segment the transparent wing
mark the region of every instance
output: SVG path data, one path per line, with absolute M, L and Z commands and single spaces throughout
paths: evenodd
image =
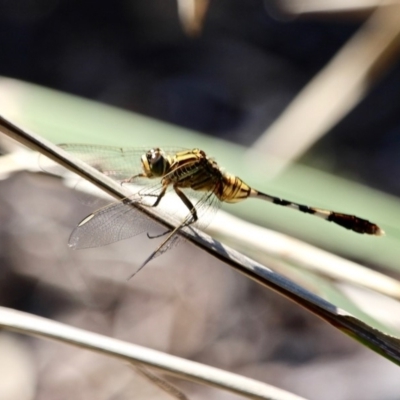
M 151 147 L 122 148 L 120 147 L 106 146 L 87 144 L 61 144 L 59 146 L 96 169 L 115 180 L 122 181 L 142 172 L 141 162 L 141 158 Z M 168 154 L 174 154 L 183 149 L 177 148 L 162 148 Z
M 184 192 L 191 201 L 195 208 L 199 219 L 194 225 L 195 226 L 200 229 L 204 229 L 209 225 L 215 214 L 221 206 L 220 200 L 214 195 L 213 191 L 205 192 L 201 192 L 195 191 L 191 189 L 183 189 Z
M 87 217 L 74 229 L 69 238 L 69 246 L 75 249 L 98 247 L 102 246 L 132 237 L 146 231 L 150 231 L 159 226 L 152 219 L 140 211 L 132 204 L 128 204 L 124 202 L 117 202 L 100 209 Z
M 132 237 L 144 232 L 148 233 L 155 230 L 159 227 L 154 221 L 135 207 L 134 204 L 142 204 L 149 205 L 154 202 L 156 197 L 135 195 L 131 199 L 119 202 L 113 203 L 98 210 L 87 217 L 74 229 L 69 238 L 69 246 L 75 249 L 79 249 L 99 247 Z M 209 224 L 216 211 L 219 207 L 220 201 L 210 192 L 203 192 L 198 201 L 194 202 L 192 197 L 193 204 L 197 211 L 199 219 L 194 225 L 202 229 Z M 188 223 L 191 219 L 191 215 L 177 195 L 174 203 L 178 204 L 182 214 L 175 216 L 178 225 L 182 223 Z M 161 254 L 180 243 L 180 239 L 176 235 L 158 252 Z M 154 194 L 159 193 L 161 186 L 162 185 L 158 184 L 151 187 Z M 147 194 L 152 193 L 148 189 Z M 168 212 L 170 218 L 173 216 Z

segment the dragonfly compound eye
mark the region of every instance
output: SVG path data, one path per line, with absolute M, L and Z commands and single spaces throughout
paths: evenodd
M 158 177 L 164 175 L 166 170 L 168 166 L 168 162 L 162 150 L 158 148 L 154 148 L 147 152 L 146 156 L 151 174 Z

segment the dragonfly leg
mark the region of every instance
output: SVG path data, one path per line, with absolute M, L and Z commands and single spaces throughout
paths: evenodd
M 163 196 L 165 195 L 168 185 L 163 185 L 161 192 L 157 195 L 157 198 L 155 202 L 152 206 L 152 207 L 156 207 L 160 202 Z
M 160 244 L 156 250 L 151 253 L 151 254 L 141 265 L 128 279 L 128 280 L 132 278 L 135 275 L 148 263 L 158 255 L 162 254 L 162 253 L 168 249 L 168 244 L 171 240 L 174 241 L 173 237 L 184 225 L 185 227 L 185 222 L 182 223 L 182 224 L 178 226 L 174 229 L 172 231 L 168 232 L 169 234 L 165 240 Z
M 132 183 L 136 178 L 140 178 L 141 177 L 146 178 L 146 175 L 142 173 L 140 174 L 138 174 L 131 177 L 123 180 L 120 182 L 121 186 L 126 183 Z
M 174 189 L 177 194 L 185 205 L 189 210 L 191 214 L 191 218 L 186 222 L 183 223 L 182 226 L 186 226 L 190 225 L 198 220 L 196 209 L 191 202 L 187 197 L 179 188 L 174 186 Z M 150 239 L 158 238 L 164 236 L 172 231 L 168 230 L 160 234 L 154 236 L 147 233 L 147 237 Z M 165 193 L 167 186 L 165 186 L 165 187 L 158 197 L 156 203 L 152 206 L 156 206 L 160 201 L 162 197 Z
M 172 231 L 170 230 L 166 230 L 166 231 L 160 234 L 155 235 L 151 235 L 148 233 L 147 232 L 147 236 L 149 239 L 153 239 L 158 238 L 164 236 Z
M 185 205 L 189 210 L 192 216 L 190 220 L 186 223 L 186 225 L 190 225 L 198 220 L 197 212 L 195 207 L 192 203 L 182 191 L 175 185 L 173 187 L 176 193 Z
M 150 207 L 154 207 L 158 206 L 158 205 L 165 194 L 167 189 L 168 185 L 164 185 L 162 188 L 161 192 L 159 194 L 147 193 L 140 193 L 139 191 L 139 195 L 142 197 L 157 197 L 157 198 L 154 204 L 151 205 L 147 204 L 142 204 L 142 205 Z
M 156 207 L 160 202 L 163 196 L 165 195 L 168 185 L 164 185 L 161 191 L 158 195 L 148 194 L 150 196 L 157 196 L 157 198 L 155 202 L 151 207 Z M 150 239 L 161 237 L 171 232 L 170 230 L 165 231 L 165 232 L 158 235 L 154 235 L 154 236 L 147 233 L 147 237 Z

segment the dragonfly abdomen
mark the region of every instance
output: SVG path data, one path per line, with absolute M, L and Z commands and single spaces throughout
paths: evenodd
M 249 186 L 238 177 L 233 175 L 227 174 L 222 175 L 222 184 L 218 187 L 216 189 L 215 193 L 219 200 L 224 202 L 233 203 L 238 202 L 244 200 L 250 196 L 253 191 Z
M 257 197 L 265 200 L 277 205 L 279 205 L 294 209 L 309 214 L 314 215 L 318 217 L 341 226 L 352 231 L 363 234 L 367 234 L 379 236 L 383 235 L 384 231 L 375 224 L 369 221 L 353 215 L 345 214 L 323 209 L 308 206 L 296 203 L 253 190 L 250 195 L 252 197 Z

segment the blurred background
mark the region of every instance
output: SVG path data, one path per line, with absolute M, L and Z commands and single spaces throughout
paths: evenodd
M 395 2 L 330 0 L 325 2 L 277 0 L 124 0 L 116 1 L 17 0 L 0 2 L 0 93 L 1 114 L 6 106 L 21 104 L 23 91 L 10 88 L 8 77 L 107 104 L 154 119 L 161 144 L 168 143 L 172 131 L 157 123 L 162 122 L 204 135 L 255 150 L 253 156 L 260 162 L 277 158 L 277 168 L 267 172 L 278 177 L 291 161 L 387 193 L 398 207 L 400 164 L 400 66 L 399 62 L 400 6 Z M 245 279 L 191 245 L 169 253 L 141 272 L 132 282 L 125 282 L 138 260 L 132 254 L 132 241 L 72 254 L 66 246 L 69 234 L 78 221 L 94 209 L 81 204 L 73 193 L 55 178 L 25 172 L 3 176 L 0 192 L 1 249 L 0 304 L 60 320 L 67 323 L 240 373 L 281 387 L 311 399 L 396 399 L 400 388 L 396 367 L 291 303 Z M 0 399 L 100 399 L 169 398 L 128 366 L 88 352 L 45 341 L 5 335 L 0 340 L 0 350 L 10 349 L 8 357 L 0 357 L 0 369 L 18 378 L 10 390 L 0 382 Z M 239 397 L 206 388 L 175 381 L 192 399 L 232 399 Z M 63 141 L 69 141 L 69 125 L 81 121 L 52 120 L 52 130 L 63 132 Z M 126 146 L 134 146 L 147 135 L 133 130 Z M 353 258 L 381 270 L 388 266 L 359 256 Z M 398 235 L 396 214 L 385 217 L 390 229 Z M 138 242 L 145 255 L 153 245 L 143 238 Z M 100 130 L 91 133 L 94 144 L 105 141 Z M 378 214 L 384 206 L 380 203 L 366 199 Z M 334 189 L 327 196 L 333 203 L 323 205 L 335 208 Z M 53 104 L 48 101 L 46 110 L 51 118 Z M 32 120 L 46 119 L 45 114 L 31 116 Z M 116 132 L 110 130 L 106 141 L 111 142 Z M 391 266 L 398 264 L 396 256 L 390 255 Z M 321 289 L 308 283 L 318 294 Z M 226 155 L 226 163 L 236 163 Z
M 198 33 L 185 34 L 179 15 L 179 0 L 119 1 L 112 5 L 103 1 L 17 0 L 0 3 L 1 39 L 1 74 L 103 102 L 248 146 L 252 145 L 280 114 L 301 89 L 327 64 L 373 12 L 361 0 L 355 11 L 340 8 L 341 2 L 330 1 L 333 12 L 317 9 L 304 14 L 288 14 L 284 7 L 296 2 L 272 0 L 222 0 L 210 2 Z M 391 63 L 373 83 L 367 96 L 320 140 L 308 149 L 308 162 L 341 174 L 350 175 L 373 186 L 395 194 L 400 193 L 398 156 L 399 146 L 398 134 L 400 117 L 397 107 L 400 94 L 400 74 L 398 57 L 393 55 Z M 306 7 L 308 1 L 300 1 L 297 8 Z M 347 88 L 338 86 L 337 93 Z M 310 156 L 318 150 L 318 157 Z M 356 48 L 352 57 L 358 57 Z

